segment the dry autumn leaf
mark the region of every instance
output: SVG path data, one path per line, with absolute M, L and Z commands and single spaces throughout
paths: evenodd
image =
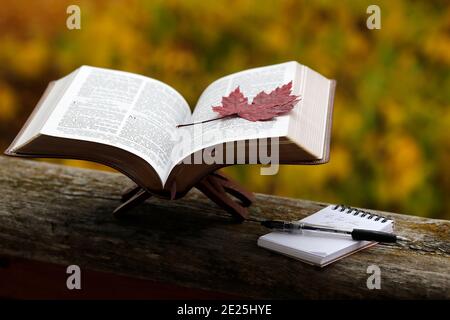
M 285 114 L 291 110 L 299 100 L 299 96 L 293 95 L 291 94 L 292 88 L 292 81 L 287 84 L 278 87 L 269 93 L 262 91 L 256 95 L 251 104 L 248 103 L 248 98 L 241 92 L 239 86 L 227 96 L 222 98 L 222 104 L 219 106 L 213 106 L 212 110 L 218 113 L 220 117 L 200 122 L 198 123 L 204 123 L 230 117 L 240 117 L 250 121 L 264 121 L 272 119 L 275 117 Z M 197 123 L 178 125 L 180 127 L 192 125 Z
M 282 115 L 292 110 L 295 105 L 299 100 L 297 95 L 291 95 L 292 85 L 292 81 L 287 84 L 280 87 L 278 87 L 268 94 L 263 91 L 259 93 L 253 100 L 252 104 L 246 108 L 242 108 L 238 113 L 238 116 L 246 119 L 250 121 L 262 121 L 269 120 L 277 116 Z

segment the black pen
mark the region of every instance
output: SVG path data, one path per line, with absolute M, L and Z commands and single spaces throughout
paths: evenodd
M 331 227 L 306 223 L 298 222 L 294 222 L 274 220 L 267 220 L 261 222 L 262 225 L 268 228 L 278 231 L 294 233 L 302 233 L 303 230 L 307 230 L 331 233 L 349 235 L 355 240 L 361 240 L 381 242 L 390 243 L 394 243 L 398 241 L 410 241 L 409 239 L 390 233 L 386 232 L 363 229 L 354 229 L 350 230 L 336 229 Z

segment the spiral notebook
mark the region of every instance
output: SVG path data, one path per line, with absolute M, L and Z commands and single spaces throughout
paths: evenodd
M 367 248 L 376 244 L 376 242 L 362 241 L 357 241 L 348 236 L 314 231 L 309 231 L 305 230 L 302 234 L 295 234 L 283 232 L 274 232 L 261 236 L 258 240 L 258 246 L 281 253 L 304 262 L 322 267 L 362 249 Z M 384 217 L 370 213 L 370 212 L 340 205 L 334 206 L 330 205 L 319 211 L 299 221 L 313 224 L 329 226 L 335 228 L 352 230 L 356 228 L 387 232 L 393 232 L 393 221 Z

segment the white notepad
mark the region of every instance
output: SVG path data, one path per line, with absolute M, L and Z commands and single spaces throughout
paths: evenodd
M 282 232 L 273 232 L 260 237 L 257 242 L 259 246 L 272 250 L 305 262 L 323 267 L 324 266 L 357 251 L 376 244 L 376 242 L 362 241 L 353 240 L 350 236 L 305 230 L 302 234 L 297 234 Z M 299 221 L 315 224 L 329 226 L 335 228 L 352 230 L 356 228 L 388 232 L 393 232 L 393 221 L 378 215 L 365 211 L 359 210 L 349 207 L 331 205 Z

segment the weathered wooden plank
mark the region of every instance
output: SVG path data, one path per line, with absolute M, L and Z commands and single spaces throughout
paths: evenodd
M 151 199 L 136 209 L 124 220 L 116 220 L 110 212 L 118 205 L 121 191 L 129 184 L 128 179 L 119 174 L 79 169 L 24 160 L 0 157 L 0 187 L 2 194 L 0 209 L 0 255 L 16 257 L 60 265 L 77 264 L 83 269 L 112 273 L 180 286 L 255 298 L 450 298 L 450 222 L 441 220 L 435 220 L 382 212 L 396 221 L 398 233 L 413 239 L 411 244 L 380 245 L 355 254 L 323 269 L 313 267 L 257 247 L 256 239 L 266 232 L 255 220 L 235 225 L 226 214 L 198 192 L 192 191 L 184 199 L 173 201 Z M 258 194 L 256 203 L 251 209 L 251 219 L 272 218 L 299 219 L 317 210 L 327 204 Z M 376 263 L 381 269 L 381 290 L 370 290 L 366 287 L 367 267 Z

